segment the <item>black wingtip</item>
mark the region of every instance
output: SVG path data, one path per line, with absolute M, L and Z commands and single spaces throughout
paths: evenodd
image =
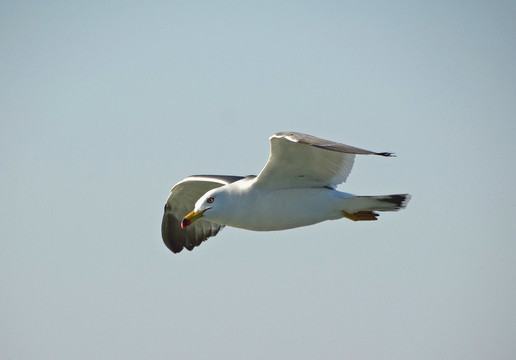
M 376 155 L 388 157 L 395 157 L 397 156 L 393 153 L 389 152 L 379 152 L 381 153 L 376 153 Z
M 162 222 L 162 229 L 161 227 L 162 237 L 163 241 L 167 248 L 174 253 L 178 253 L 182 251 L 184 247 L 184 241 L 181 240 L 181 236 L 178 236 L 178 232 L 183 230 L 179 228 L 179 223 L 175 217 L 169 214 L 165 211 Z

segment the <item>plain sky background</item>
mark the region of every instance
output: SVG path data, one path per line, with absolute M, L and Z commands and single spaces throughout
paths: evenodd
M 516 352 L 516 160 L 516 3 L 512 1 L 445 1 L 1 1 L 0 10 L 0 358 L 10 359 L 514 359 Z M 405 212 L 383 214 L 378 222 L 361 223 L 339 220 L 282 232 L 252 232 L 228 227 L 193 251 L 173 255 L 162 243 L 160 230 L 163 207 L 173 184 L 190 174 L 257 174 L 268 159 L 270 133 L 289 129 L 372 150 L 396 152 L 397 158 L 358 157 L 348 182 L 338 189 L 359 194 L 411 193 L 414 197 Z

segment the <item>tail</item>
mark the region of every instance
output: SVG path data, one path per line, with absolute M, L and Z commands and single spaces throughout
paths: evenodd
M 373 196 L 354 196 L 346 199 L 342 213 L 344 217 L 354 221 L 362 221 L 377 220 L 379 214 L 374 211 L 396 211 L 405 208 L 411 197 L 409 194 L 395 194 L 397 195 Z

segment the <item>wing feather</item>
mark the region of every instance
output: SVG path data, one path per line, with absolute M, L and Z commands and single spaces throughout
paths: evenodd
M 217 234 L 224 226 L 212 222 L 201 219 L 184 229 L 181 228 L 181 222 L 185 215 L 189 213 L 194 207 L 196 201 L 209 190 L 237 181 L 244 177 L 238 176 L 212 175 L 198 175 L 185 178 L 174 186 L 171 190 L 169 197 L 165 206 L 162 224 L 162 237 L 165 244 L 172 252 L 177 253 L 184 249 L 190 250 L 199 245 L 208 238 Z
M 272 188 L 335 187 L 346 180 L 350 173 L 354 162 L 355 154 L 361 154 L 366 155 L 370 154 L 384 156 L 394 156 L 387 152 L 379 153 L 370 151 L 296 132 L 280 132 L 273 134 L 270 138 L 271 147 L 269 160 L 256 179 L 255 184 Z

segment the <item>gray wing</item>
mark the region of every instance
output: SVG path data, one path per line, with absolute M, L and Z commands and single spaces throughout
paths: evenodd
M 224 226 L 212 222 L 201 219 L 184 229 L 181 228 L 181 222 L 185 215 L 192 211 L 197 200 L 209 190 L 237 181 L 244 177 L 238 176 L 210 175 L 198 175 L 185 178 L 174 186 L 171 190 L 169 197 L 165 206 L 162 224 L 162 237 L 165 244 L 172 252 L 177 253 L 183 250 L 183 248 L 190 250 L 199 245 L 209 237 L 215 236 Z
M 271 149 L 268 161 L 256 179 L 255 184 L 272 188 L 335 187 L 346 180 L 352 168 L 356 154 L 388 156 L 394 156 L 388 152 L 379 153 L 358 148 L 300 133 L 292 132 L 281 132 L 273 134 L 270 138 Z

